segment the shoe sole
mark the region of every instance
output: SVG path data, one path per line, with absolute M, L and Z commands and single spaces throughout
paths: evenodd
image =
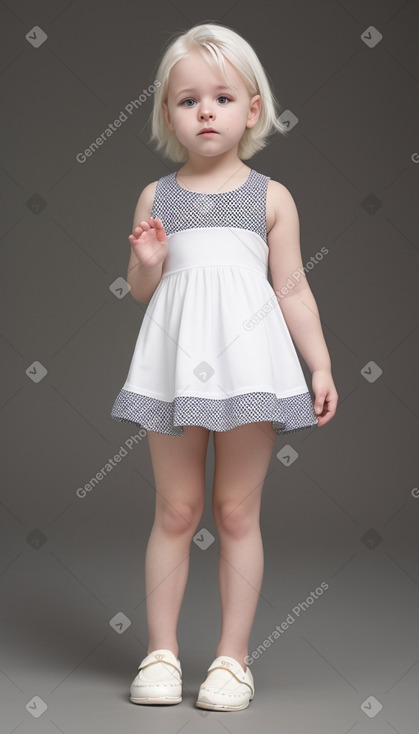
M 212 704 L 196 701 L 196 706 L 203 709 L 221 711 L 237 711 L 242 710 L 248 707 L 250 702 L 253 697 L 244 704 L 240 706 L 234 707 L 229 706 L 221 704 Z
M 136 704 L 176 704 L 182 702 L 182 697 L 172 697 L 163 696 L 159 697 L 154 697 L 136 698 L 130 697 L 131 701 Z

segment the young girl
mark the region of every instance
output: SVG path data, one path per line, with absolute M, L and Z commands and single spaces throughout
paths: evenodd
M 204 506 L 206 454 L 210 431 L 214 432 L 215 465 L 212 508 L 221 544 L 219 572 L 223 630 L 205 681 L 201 685 L 196 705 L 209 710 L 234 711 L 246 708 L 254 695 L 254 681 L 248 665 L 248 644 L 262 582 L 264 557 L 259 521 L 262 490 L 276 437 L 326 423 L 335 415 L 338 397 L 316 303 L 303 272 L 299 239 L 299 219 L 294 200 L 285 186 L 243 164 L 266 145 L 269 134 L 283 129 L 276 116 L 276 102 L 265 73 L 252 47 L 235 32 L 218 24 L 204 24 L 178 36 L 166 49 L 158 70 L 152 122 L 152 139 L 172 161 L 185 163 L 181 168 L 144 187 L 135 211 L 127 278 L 133 298 L 147 305 L 126 381 L 114 402 L 112 418 L 147 428 L 156 490 L 155 518 L 146 553 L 146 597 L 149 645 L 130 690 L 131 701 L 141 704 L 174 704 L 182 701 L 182 671 L 178 657 L 177 624 L 188 576 L 190 543 L 198 528 Z M 312 374 L 313 404 L 290 333 Z M 267 278 L 270 266 L 274 289 Z

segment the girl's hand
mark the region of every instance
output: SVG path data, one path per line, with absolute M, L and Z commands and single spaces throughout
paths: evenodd
M 166 257 L 168 250 L 168 239 L 162 222 L 159 218 L 148 217 L 150 219 L 141 221 L 139 225 L 135 227 L 132 234 L 128 238 L 132 248 L 141 265 L 147 267 L 154 267 L 160 264 Z
M 319 369 L 312 372 L 312 388 L 315 395 L 314 407 L 316 415 L 318 419 L 318 427 L 323 426 L 335 416 L 338 399 L 338 394 L 335 387 L 330 370 L 326 369 Z

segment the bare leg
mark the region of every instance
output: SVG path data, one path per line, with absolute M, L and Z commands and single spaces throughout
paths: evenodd
M 263 547 L 259 523 L 261 495 L 277 434 L 273 430 L 270 422 L 262 422 L 238 427 L 230 431 L 214 433 L 215 467 L 213 498 L 213 513 L 219 534 L 221 547 L 219 573 L 222 619 L 222 632 L 215 656 L 228 655 L 239 661 L 245 671 L 249 639 L 255 615 L 262 583 L 264 566 Z
M 146 551 L 145 563 L 146 587 L 146 603 L 149 640 L 147 653 L 160 648 L 169 649 L 178 657 L 177 625 L 188 577 L 191 541 L 203 512 L 205 495 L 205 468 L 209 431 L 203 427 L 187 426 L 183 437 L 171 436 L 149 431 L 148 436 L 156 490 L 155 518 Z

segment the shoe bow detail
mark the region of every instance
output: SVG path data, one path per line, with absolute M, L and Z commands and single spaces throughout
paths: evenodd
M 220 669 L 228 671 L 241 683 L 245 684 L 250 688 L 252 696 L 254 695 L 254 683 L 252 674 L 249 668 L 245 672 L 239 662 L 232 657 L 223 655 L 218 657 L 212 662 L 207 671 L 208 673 L 213 670 Z
M 181 676 L 182 674 L 181 665 L 179 661 L 170 650 L 156 650 L 147 655 L 142 661 L 140 665 L 138 666 L 138 670 L 142 670 L 150 665 L 157 663 L 162 663 L 166 666 L 167 665 L 171 666 L 177 670 Z

